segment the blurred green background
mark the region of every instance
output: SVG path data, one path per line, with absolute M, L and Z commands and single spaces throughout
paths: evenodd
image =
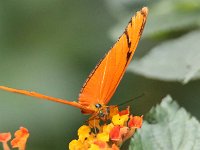
M 200 20 L 200 8 L 198 0 L 187 1 L 183 0 L 172 1 L 156 0 L 86 0 L 82 1 L 70 0 L 5 0 L 7 1 L 0 0 L 0 84 L 3 85 L 16 88 L 36 91 L 48 95 L 70 100 L 77 100 L 80 89 L 90 72 L 122 33 L 131 16 L 138 10 L 145 6 L 149 7 L 149 15 L 143 36 L 134 58 L 140 58 L 150 51 L 154 47 L 165 41 L 178 38 L 186 34 L 199 28 Z M 30 132 L 30 136 L 27 146 L 28 150 L 35 149 L 39 150 L 54 149 L 68 149 L 68 143 L 77 137 L 77 130 L 85 121 L 88 117 L 81 114 L 80 110 L 69 106 L 6 92 L 0 90 L 0 132 L 6 132 L 10 131 L 13 133 L 21 126 L 27 127 Z M 160 102 L 161 98 L 169 94 L 175 99 L 193 115 L 200 119 L 200 80 L 194 80 L 185 85 L 175 81 L 165 81 L 147 78 L 127 71 L 110 103 L 111 104 L 118 104 L 144 93 L 146 94 L 142 98 L 134 100 L 131 104 L 133 113 L 139 115 L 145 114 L 153 106 Z M 184 22 L 180 23 L 182 19 Z

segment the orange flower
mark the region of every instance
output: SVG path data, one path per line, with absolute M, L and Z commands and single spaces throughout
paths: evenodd
M 119 145 L 123 144 L 121 143 L 125 141 L 124 139 L 128 139 L 126 138 L 129 133 L 129 128 L 125 126 L 124 127 L 116 126 L 111 130 L 109 136 L 110 134 L 110 138 L 113 142 L 114 141 Z
M 10 149 L 7 143 L 11 138 L 11 133 L 9 132 L 5 133 L 0 133 L 0 143 L 1 141 L 3 145 L 3 149 L 6 150 L 10 150 Z
M 128 126 L 132 128 L 132 127 L 135 128 L 141 128 L 143 120 L 143 116 L 139 117 L 141 116 L 134 116 L 134 118 L 131 114 L 130 119 L 128 123 Z
M 111 118 L 115 115 L 119 113 L 118 107 L 116 106 L 110 106 L 110 109 L 109 118 Z
M 113 144 L 111 149 L 114 150 L 120 150 L 119 147 L 114 144 Z
M 19 150 L 25 150 L 25 146 L 28 138 L 29 137 L 29 133 L 27 129 L 23 127 L 19 127 L 21 128 L 15 132 L 15 137 L 11 142 L 12 147 L 15 148 L 19 148 Z
M 127 109 L 120 112 L 119 113 L 118 108 L 119 107 L 115 106 L 110 108 L 112 115 L 109 116 L 106 121 L 104 120 L 96 119 L 92 119 L 88 121 L 89 126 L 85 125 L 81 126 L 78 130 L 78 140 L 74 140 L 70 142 L 69 147 L 70 150 L 84 149 L 93 150 L 119 150 L 120 145 L 134 134 L 136 129 L 137 128 L 141 127 L 142 123 L 142 117 L 137 116 L 135 117 L 134 118 L 131 114 L 130 116 L 129 106 Z
M 125 127 L 121 127 L 120 129 L 120 133 L 121 139 L 123 137 L 128 133 L 129 129 L 128 127 L 124 126 Z
M 121 116 L 126 115 L 128 114 L 129 116 L 130 110 L 129 111 L 130 107 L 128 107 L 128 108 L 119 112 L 120 117 Z
M 106 142 L 98 140 L 93 142 L 95 143 L 94 144 L 98 146 L 99 148 L 100 149 L 104 149 L 108 147 L 106 146 L 108 146 Z M 95 150 L 96 150 L 96 149 L 95 148 Z
M 120 136 L 120 126 L 114 126 L 111 130 L 109 136 L 110 134 L 110 139 L 114 141 L 119 141 L 121 137 Z
M 11 133 L 9 132 L 5 133 L 0 133 L 0 142 L 6 142 L 10 140 L 11 138 Z

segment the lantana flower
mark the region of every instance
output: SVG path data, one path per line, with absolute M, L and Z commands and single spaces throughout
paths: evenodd
M 11 142 L 12 149 L 13 148 L 18 148 L 18 150 L 25 150 L 25 146 L 28 138 L 29 137 L 29 133 L 27 129 L 23 127 L 19 127 L 21 128 L 15 132 L 15 137 Z M 3 144 L 3 150 L 10 150 L 10 148 L 7 143 L 11 138 L 11 133 L 9 132 L 7 133 L 0 133 L 0 142 L 4 143 Z
M 29 133 L 27 129 L 23 127 L 19 127 L 21 128 L 15 132 L 15 137 L 11 142 L 12 147 L 15 148 L 19 148 L 19 150 L 25 150 L 26 143 L 29 136 Z
M 10 150 L 10 149 L 7 143 L 11 138 L 11 133 L 9 132 L 5 133 L 0 133 L 0 143 L 1 141 L 3 145 L 3 149 L 6 150 Z
M 134 118 L 131 114 L 130 119 L 128 123 L 129 128 L 130 127 L 137 128 L 141 128 L 143 119 L 143 116 L 139 117 L 141 116 L 134 116 Z
M 76 140 L 72 140 L 69 145 L 69 149 L 72 150 L 86 149 L 93 150 L 104 150 L 102 149 L 111 150 L 119 150 L 119 149 L 123 142 L 132 136 L 137 128 L 141 128 L 143 119 L 143 117 L 130 115 L 130 113 L 129 108 L 119 112 L 118 107 L 114 106 L 116 107 L 110 107 L 110 113 L 107 121 L 103 122 L 103 125 L 100 119 L 88 120 L 89 125 L 85 125 L 81 126 L 78 130 L 78 137 L 80 137 Z

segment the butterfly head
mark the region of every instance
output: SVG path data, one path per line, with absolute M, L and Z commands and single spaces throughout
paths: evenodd
M 107 120 L 109 118 L 110 112 L 110 107 L 109 106 L 105 106 L 98 103 L 99 104 L 95 104 L 95 106 L 97 110 L 96 113 L 97 111 L 96 117 L 100 118 L 100 120 Z

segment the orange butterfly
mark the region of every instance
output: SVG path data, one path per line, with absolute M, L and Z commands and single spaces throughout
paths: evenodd
M 81 109 L 81 112 L 85 114 L 92 114 L 93 117 L 97 116 L 100 118 L 105 116 L 105 114 L 108 114 L 108 110 L 110 106 L 106 106 L 110 100 L 114 93 L 118 85 L 124 74 L 127 67 L 130 62 L 135 51 L 145 25 L 148 13 L 148 7 L 144 7 L 139 11 L 137 12 L 135 16 L 132 17 L 125 31 L 118 40 L 115 44 L 108 52 L 103 59 L 99 62 L 95 68 L 91 73 L 84 84 L 81 90 L 79 95 L 78 102 L 74 101 L 69 101 L 44 95 L 39 93 L 23 90 L 15 89 L 3 86 L 0 86 L 0 89 L 7 91 L 26 95 L 43 99 L 61 103 L 73 106 Z

